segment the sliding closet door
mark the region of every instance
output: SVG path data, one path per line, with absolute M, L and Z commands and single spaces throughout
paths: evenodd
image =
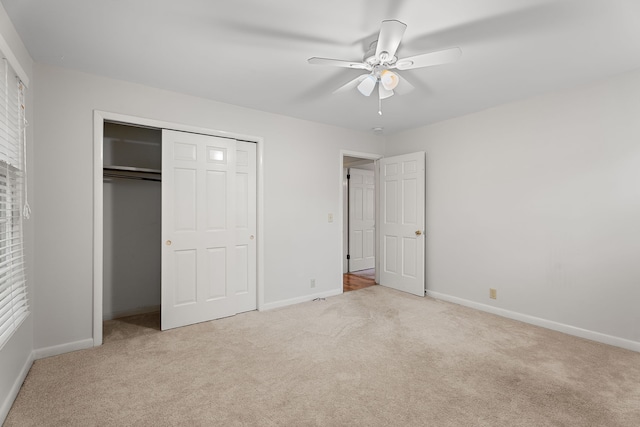
M 256 293 L 257 283 L 256 277 L 257 263 L 256 237 L 257 225 L 257 214 L 256 203 L 257 199 L 256 186 L 256 144 L 236 140 L 236 218 L 235 222 L 236 230 L 235 257 L 236 265 L 235 270 L 236 274 L 235 291 L 237 299 L 237 313 L 257 309 L 257 297 Z
M 162 189 L 162 309 L 161 321 L 163 330 L 228 316 L 239 312 L 239 295 L 253 295 L 255 305 L 255 226 L 251 227 L 249 217 L 255 222 L 255 195 L 252 207 L 248 206 L 251 188 L 255 183 L 255 152 L 253 162 L 254 168 L 253 177 L 238 175 L 249 158 L 243 151 L 237 152 L 237 141 L 229 139 L 174 131 L 163 130 Z M 242 310 L 256 308 L 243 303 Z

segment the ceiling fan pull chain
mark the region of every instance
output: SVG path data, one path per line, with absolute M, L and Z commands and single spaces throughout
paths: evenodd
M 382 98 L 379 98 L 379 109 L 378 114 L 381 115 L 382 115 Z

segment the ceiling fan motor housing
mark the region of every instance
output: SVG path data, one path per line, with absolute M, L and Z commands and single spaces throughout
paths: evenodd
M 393 66 L 396 62 L 398 58 L 394 56 L 390 58 L 387 58 L 388 54 L 387 52 L 382 52 L 380 57 L 376 56 L 377 40 L 370 45 L 369 50 L 365 54 L 363 58 L 363 62 L 367 63 L 372 67 L 383 65 L 389 66 Z

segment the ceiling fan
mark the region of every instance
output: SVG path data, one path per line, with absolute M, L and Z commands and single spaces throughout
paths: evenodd
M 334 93 L 352 89 L 356 87 L 364 96 L 371 96 L 377 84 L 378 88 L 379 109 L 378 113 L 381 115 L 381 101 L 393 95 L 397 86 L 407 92 L 414 88 L 409 83 L 391 70 L 396 69 L 401 71 L 449 63 L 461 56 L 461 49 L 457 47 L 413 56 L 399 59 L 395 56 L 407 26 L 406 24 L 397 20 L 383 20 L 379 34 L 378 39 L 372 43 L 369 49 L 365 54 L 361 62 L 354 62 L 343 60 L 314 57 L 308 59 L 309 64 L 318 65 L 325 65 L 364 70 L 368 72 L 359 76 L 337 89 Z

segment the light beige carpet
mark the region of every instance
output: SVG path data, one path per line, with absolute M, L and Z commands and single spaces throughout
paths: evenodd
M 408 295 L 377 286 L 318 301 L 267 312 L 250 312 L 230 318 L 164 332 L 146 329 L 141 333 L 123 333 L 101 347 L 36 361 L 7 419 L 6 426 L 314 426 L 640 426 L 640 354 L 557 333 L 444 302 Z

